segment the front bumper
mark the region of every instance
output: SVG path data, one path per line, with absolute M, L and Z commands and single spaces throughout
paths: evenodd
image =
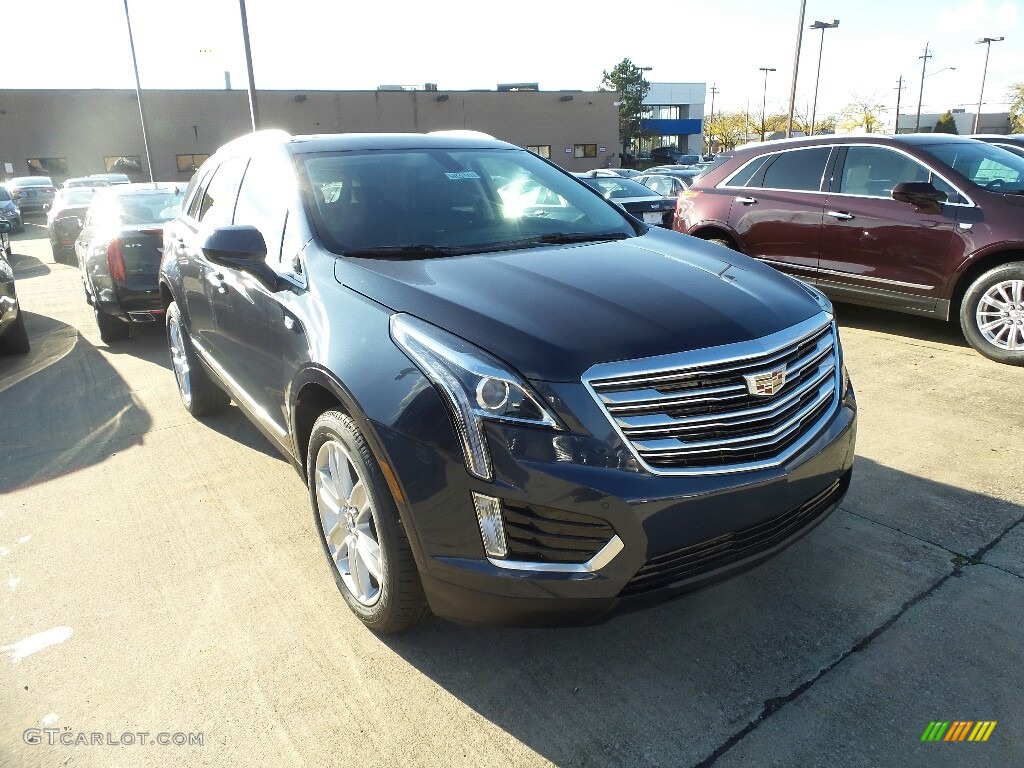
M 856 405 L 852 389 L 816 437 L 782 466 L 739 474 L 696 477 L 669 477 L 573 463 L 524 461 L 513 457 L 506 434 L 498 427 L 488 431 L 496 472 L 494 483 L 479 482 L 467 475 L 460 458 L 379 424 L 374 425 L 401 485 L 401 503 L 428 600 L 435 614 L 457 622 L 518 626 L 578 625 L 602 621 L 614 615 L 677 597 L 742 573 L 778 553 L 823 521 L 841 501 L 850 482 L 856 434 Z M 470 491 L 496 496 L 512 507 L 535 507 L 579 519 L 595 519 L 605 522 L 622 543 L 621 552 L 591 571 L 551 572 L 504 567 L 484 555 Z

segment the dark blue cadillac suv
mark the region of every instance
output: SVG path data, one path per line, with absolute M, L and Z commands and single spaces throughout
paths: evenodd
M 854 456 L 856 409 L 830 304 L 820 292 L 737 253 L 643 224 L 562 170 L 525 150 L 470 131 L 429 134 L 297 136 L 270 130 L 225 145 L 200 168 L 188 186 L 181 215 L 166 226 L 160 278 L 171 358 L 182 402 L 197 417 L 235 402 L 307 481 L 317 534 L 345 602 L 370 629 L 382 633 L 409 628 L 429 612 L 457 621 L 515 625 L 581 624 L 673 597 L 739 573 L 778 552 L 830 514 L 847 490 Z

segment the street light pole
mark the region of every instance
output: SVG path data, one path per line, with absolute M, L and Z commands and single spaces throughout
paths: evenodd
M 759 70 L 764 72 L 764 85 L 762 110 L 761 131 L 761 141 L 764 142 L 766 133 L 766 101 L 767 81 L 768 73 L 777 71 L 776 68 L 772 68 L 760 67 Z
M 805 18 L 806 4 L 806 0 L 801 0 L 800 12 L 798 22 L 798 32 L 795 49 L 791 86 L 786 133 L 787 138 L 792 136 L 793 123 L 798 72 L 799 61 L 802 42 L 802 32 Z
M 926 68 L 928 59 L 933 56 L 929 53 L 929 48 L 930 42 L 926 42 L 926 47 L 923 55 L 919 57 L 922 61 L 922 68 L 916 119 L 915 124 L 915 133 L 920 131 L 920 119 L 923 97 L 923 90 Z
M 979 133 L 980 115 L 986 78 L 987 74 L 987 69 L 992 42 L 997 42 L 1002 41 L 1006 38 L 1002 37 L 993 38 L 989 36 L 975 40 L 976 44 L 986 44 L 986 54 L 980 93 L 979 94 L 978 106 L 975 117 L 973 128 L 973 133 Z
M 139 108 L 146 159 L 149 176 L 151 182 L 155 181 L 154 177 L 149 146 L 148 134 L 142 96 L 133 36 L 128 6 L 128 0 L 124 0 L 124 5 L 133 65 L 136 87 L 136 94 Z
M 252 127 L 254 132 L 259 130 L 260 122 L 254 79 L 251 51 L 249 37 L 245 0 L 239 0 L 241 17 L 243 40 L 247 71 L 248 83 L 248 94 L 249 98 Z
M 816 116 L 816 106 L 818 94 L 820 78 L 820 73 L 823 49 L 824 33 L 826 29 L 833 29 L 838 27 L 840 22 L 837 18 L 830 22 L 816 21 L 808 28 L 821 30 L 821 35 L 816 79 L 810 127 L 810 134 L 813 135 L 814 131 Z

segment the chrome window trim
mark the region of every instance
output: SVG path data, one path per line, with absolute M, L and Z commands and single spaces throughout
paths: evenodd
M 887 149 L 901 154 L 922 166 L 940 178 L 966 200 L 966 203 L 943 202 L 942 205 L 946 206 L 972 208 L 977 207 L 972 198 L 944 175 L 926 163 L 899 147 L 873 142 L 858 142 L 850 144 L 841 144 L 819 145 L 833 148 L 872 147 Z M 798 190 L 762 187 L 732 186 L 728 183 L 753 161 L 766 156 L 762 154 L 754 157 L 726 179 L 714 188 L 718 189 L 739 190 L 759 190 L 781 192 L 834 195 L 838 197 L 843 197 L 876 200 L 891 200 L 891 198 L 835 192 Z M 781 149 L 767 154 L 777 154 L 809 148 L 804 146 Z
M 839 334 L 833 314 L 820 312 L 807 320 L 767 336 L 743 342 L 638 360 L 594 364 L 583 374 L 582 382 L 608 421 L 611 427 L 641 468 L 655 476 L 699 476 L 735 474 L 780 466 L 802 450 L 819 435 L 826 422 L 833 417 L 840 402 L 839 373 L 842 369 Z M 627 437 L 605 405 L 593 382 L 635 376 L 658 376 L 704 366 L 730 364 L 772 355 L 823 329 L 830 324 L 834 340 L 833 357 L 837 378 L 830 404 L 820 419 L 814 423 L 799 440 L 776 456 L 768 459 L 723 466 L 687 468 L 661 468 L 650 465 L 641 456 L 634 442 Z
M 815 145 L 811 144 L 779 149 L 774 151 L 757 155 L 742 166 L 716 187 L 726 189 L 759 189 L 769 191 L 794 192 L 828 194 L 820 189 L 826 172 L 832 160 L 832 151 L 836 145 Z M 757 187 L 741 186 L 732 186 L 729 182 L 738 175 L 753 162 L 757 160 L 763 160 L 767 157 L 773 157 L 784 153 L 817 149 L 828 148 L 830 153 L 819 179 L 819 190 L 800 190 L 784 188 Z
M 490 557 L 486 558 L 491 564 L 502 569 L 533 572 L 576 574 L 582 574 L 593 573 L 608 565 L 618 554 L 624 550 L 624 544 L 618 535 L 614 535 L 590 560 L 584 563 L 543 563 L 539 562 L 506 560 Z

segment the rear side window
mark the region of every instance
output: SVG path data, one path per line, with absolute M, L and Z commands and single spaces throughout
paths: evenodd
M 767 155 L 755 158 L 746 164 L 741 170 L 728 180 L 725 186 L 736 186 L 740 187 L 747 186 L 751 179 L 761 171 L 767 162 L 771 159 L 772 155 Z
M 218 167 L 203 193 L 197 220 L 209 226 L 222 226 L 231 225 L 238 188 L 249 158 L 243 156 L 227 159 Z
M 815 147 L 778 153 L 766 168 L 762 180 L 757 184 L 757 177 L 748 185 L 772 189 L 800 191 L 819 191 L 827 162 L 831 151 L 830 147 Z

